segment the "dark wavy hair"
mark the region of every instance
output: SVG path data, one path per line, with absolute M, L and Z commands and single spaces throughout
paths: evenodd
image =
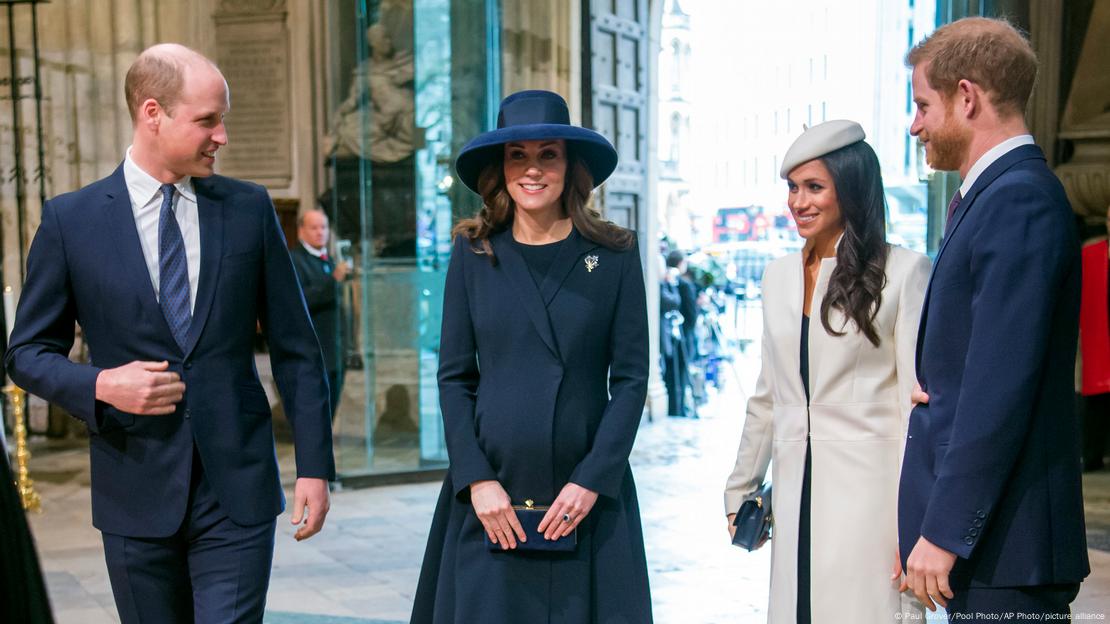
M 820 157 L 832 177 L 844 227 L 844 233 L 837 250 L 837 264 L 830 278 L 827 293 L 821 304 L 821 322 L 827 332 L 841 337 L 847 332 L 834 330 L 829 323 L 829 311 L 834 307 L 854 322 L 860 332 L 876 347 L 881 343 L 874 321 L 881 304 L 883 288 L 887 280 L 885 270 L 889 249 L 885 239 L 885 203 L 880 164 L 875 152 L 866 142 L 860 141 Z
M 607 248 L 619 251 L 629 249 L 634 243 L 634 235 L 631 231 L 603 219 L 600 214 L 589 202 L 594 186 L 592 175 L 582 159 L 575 154 L 572 143 L 567 141 L 566 150 L 567 168 L 561 200 L 563 210 L 570 218 L 574 226 L 583 237 Z M 471 241 L 473 252 L 489 256 L 493 264 L 497 261 L 489 241 L 490 236 L 511 226 L 514 217 L 515 205 L 506 187 L 503 164 L 504 150 L 491 150 L 492 155 L 489 163 L 483 167 L 478 179 L 478 189 L 483 200 L 483 206 L 475 217 L 460 220 L 452 230 L 452 236 L 463 235 Z

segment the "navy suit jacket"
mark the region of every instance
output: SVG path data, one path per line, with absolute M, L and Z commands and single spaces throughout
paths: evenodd
M 327 382 L 321 354 L 273 207 L 264 187 L 220 176 L 194 180 L 199 216 L 201 258 L 198 291 L 186 347 L 179 347 L 164 318 L 145 263 L 121 165 L 111 176 L 48 201 L 28 256 L 26 276 L 6 361 L 14 383 L 58 405 L 87 424 L 90 434 L 93 524 L 104 532 L 133 537 L 163 537 L 175 533 L 185 516 L 195 447 L 223 511 L 237 524 L 248 525 L 270 521 L 283 509 L 284 499 L 278 474 L 270 408 L 255 368 L 252 341 L 259 321 L 268 339 L 274 375 L 293 429 L 298 477 L 334 478 Z M 141 416 L 124 413 L 94 398 L 98 372 L 137 360 L 166 361 L 186 384 L 185 396 L 171 416 Z M 91 363 L 75 363 L 66 358 L 74 341 L 75 322 L 81 324 Z
M 1080 582 L 1089 572 L 1085 540 L 1077 418 L 1074 406 L 1074 372 L 1080 288 L 1079 246 L 1072 212 L 1063 189 L 1036 146 L 1027 145 L 1008 152 L 982 173 L 957 208 L 937 257 L 922 312 L 917 347 L 917 378 L 931 400 L 914 408 L 910 418 L 899 494 L 899 540 L 903 564 L 920 536 L 959 556 L 949 579 L 955 588 L 1021 586 Z

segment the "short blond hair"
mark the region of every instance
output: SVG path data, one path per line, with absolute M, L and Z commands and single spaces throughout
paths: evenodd
M 214 63 L 202 54 L 188 47 L 178 44 L 157 44 L 146 49 L 137 57 L 126 74 L 124 85 L 124 94 L 133 124 L 137 121 L 140 107 L 145 100 L 154 99 L 170 116 L 180 98 L 187 68 L 193 63 L 207 63 L 215 67 Z
M 947 99 L 955 94 L 959 81 L 965 79 L 980 86 L 988 95 L 991 102 L 1001 113 L 1024 115 L 1037 75 L 1037 57 L 1028 39 L 1005 19 L 970 17 L 942 26 L 911 49 L 906 56 L 906 66 L 916 67 L 927 62 L 926 78 L 930 86 Z

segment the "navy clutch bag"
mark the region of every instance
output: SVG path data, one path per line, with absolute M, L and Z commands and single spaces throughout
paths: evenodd
M 537 506 L 530 500 L 526 500 L 523 506 L 514 505 L 513 509 L 527 537 L 526 543 L 518 540 L 516 550 L 530 552 L 573 552 L 577 546 L 577 528 L 568 535 L 556 540 L 547 540 L 537 528 L 550 507 L 546 506 Z M 488 534 L 483 531 L 487 547 L 491 551 L 500 552 L 504 551 L 501 546 L 492 542 Z
M 773 525 L 773 518 L 771 505 L 772 493 L 772 487 L 770 483 L 765 483 L 758 490 L 743 501 L 737 513 L 733 523 L 736 528 L 733 544 L 751 551 L 756 550 L 770 539 Z

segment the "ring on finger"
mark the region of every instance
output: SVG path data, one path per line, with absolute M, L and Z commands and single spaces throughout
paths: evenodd
M 570 523 L 572 520 L 572 516 L 571 518 L 570 514 L 564 513 L 562 516 L 562 521 L 565 523 Z

